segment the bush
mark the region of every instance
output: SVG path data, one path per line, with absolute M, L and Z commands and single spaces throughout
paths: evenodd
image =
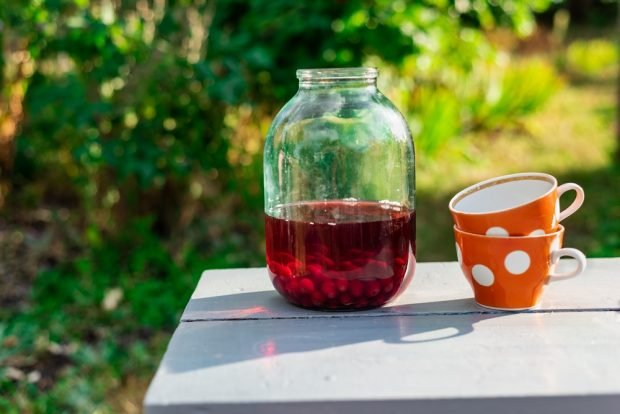
M 442 80 L 428 78 L 419 84 L 399 86 L 404 90 L 414 91 L 402 97 L 399 89 L 390 91 L 407 109 L 407 114 L 416 142 L 416 147 L 426 159 L 431 160 L 438 155 L 461 134 L 473 130 L 492 131 L 514 125 L 523 117 L 540 109 L 560 86 L 559 76 L 552 65 L 541 59 L 526 59 L 512 62 L 508 64 L 495 56 L 478 58 L 472 62 L 472 69 L 468 74 Z
M 468 95 L 464 106 L 469 109 L 469 121 L 472 129 L 494 129 L 513 123 L 523 116 L 534 112 L 544 104 L 560 86 L 560 81 L 557 73 L 552 65 L 541 59 L 528 59 L 515 62 L 477 74 L 479 82 L 478 87 L 464 93 Z
M 572 42 L 568 47 L 566 51 L 565 63 L 568 71 L 577 76 L 587 78 L 615 75 L 619 57 L 616 45 L 611 41 L 604 39 L 597 39 L 593 40 L 580 40 Z
M 412 111 L 409 123 L 415 138 L 416 150 L 430 158 L 439 154 L 441 149 L 459 134 L 463 128 L 461 116 L 461 103 L 458 96 L 453 92 L 444 88 L 433 88 L 426 86 L 419 86 L 414 92 L 411 105 Z

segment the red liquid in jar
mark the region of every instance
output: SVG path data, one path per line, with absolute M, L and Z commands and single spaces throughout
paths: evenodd
M 272 282 L 277 291 L 292 303 L 308 308 L 342 310 L 378 307 L 395 297 L 404 282 L 409 283 L 415 267 L 415 211 L 394 204 L 373 202 L 328 201 L 324 202 L 306 202 L 286 205 L 275 211 L 273 216 L 265 215 L 267 265 Z

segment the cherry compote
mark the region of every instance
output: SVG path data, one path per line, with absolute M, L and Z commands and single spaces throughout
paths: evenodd
M 306 202 L 284 205 L 266 216 L 266 255 L 269 274 L 276 290 L 290 302 L 306 308 L 336 310 L 364 309 L 381 306 L 396 296 L 409 282 L 415 269 L 415 212 L 395 203 L 347 201 Z

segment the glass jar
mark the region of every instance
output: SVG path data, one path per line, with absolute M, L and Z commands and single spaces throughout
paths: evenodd
M 276 290 L 291 303 L 307 308 L 326 310 L 364 309 L 381 306 L 397 296 L 410 283 L 415 267 L 415 174 L 413 142 L 405 120 L 391 102 L 378 91 L 376 84 L 378 70 L 374 68 L 345 68 L 341 69 L 298 69 L 299 90 L 276 116 L 267 135 L 264 154 L 264 168 L 266 255 L 269 275 Z

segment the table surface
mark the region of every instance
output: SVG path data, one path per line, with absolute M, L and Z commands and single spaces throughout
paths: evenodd
M 479 307 L 473 302 L 471 291 L 456 263 L 419 263 L 412 284 L 397 300 L 382 308 L 359 312 L 313 312 L 289 305 L 273 290 L 264 268 L 205 271 L 183 314 L 145 398 L 145 408 L 148 413 L 208 412 L 213 413 L 345 413 L 403 412 L 418 409 L 428 412 L 501 412 L 616 413 L 620 412 L 620 259 L 588 259 L 588 269 L 580 277 L 548 284 L 538 309 L 522 312 L 502 312 Z M 570 260 L 563 260 L 559 267 L 571 267 Z

